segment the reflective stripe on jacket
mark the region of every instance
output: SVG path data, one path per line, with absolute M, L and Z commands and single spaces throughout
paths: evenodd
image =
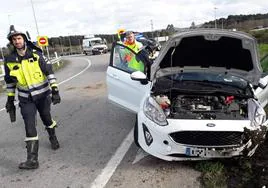
M 144 66 L 143 62 L 139 61 L 137 61 L 136 57 L 133 55 L 131 55 L 131 58 L 128 63 L 128 67 L 133 68 L 131 69 L 137 70 L 143 72 L 144 72 Z M 139 41 L 135 41 L 135 43 L 130 45 L 131 44 L 125 43 L 125 45 L 131 49 L 136 53 L 138 53 L 142 47 L 142 43 L 138 42 Z
M 23 98 L 27 98 L 31 97 L 34 100 L 47 96 L 51 93 L 50 86 L 56 86 L 56 79 L 53 73 L 51 65 L 48 64 L 49 62 L 41 53 L 31 49 L 27 49 L 26 53 L 24 57 L 20 57 L 21 59 L 19 62 L 19 55 L 15 52 L 6 58 L 5 65 L 6 74 L 5 76 L 5 80 L 7 84 L 7 96 L 15 96 L 15 89 L 17 86 L 19 99 Z

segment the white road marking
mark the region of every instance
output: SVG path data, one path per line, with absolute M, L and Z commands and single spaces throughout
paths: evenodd
M 91 65 L 91 61 L 89 59 L 83 58 L 78 58 L 81 59 L 86 60 L 88 63 L 87 67 L 80 72 L 73 76 L 59 83 L 58 85 L 60 85 L 68 81 L 69 81 L 74 78 L 78 76 L 87 70 Z
M 109 161 L 106 166 L 93 182 L 92 182 L 90 187 L 93 188 L 103 188 L 107 183 L 122 160 L 125 155 L 133 142 L 133 129 L 132 129 L 124 140 L 116 151 L 115 153 Z M 88 61 L 88 66 L 80 72 L 69 78 L 59 83 L 58 85 L 60 85 L 64 83 L 69 81 L 78 76 L 87 70 L 91 65 L 91 64 L 90 60 L 84 58 L 80 58 Z M 0 112 L 5 110 L 5 108 L 1 108 L 3 109 L 0 109 Z M 133 163 L 134 165 L 135 160 L 138 158 L 140 158 L 140 156 L 136 157 L 136 158 Z M 147 156 L 143 154 L 143 158 L 145 156 Z
M 109 161 L 106 166 L 93 182 L 92 182 L 90 187 L 93 188 L 103 188 L 107 183 L 111 177 L 118 166 L 121 162 L 123 158 L 133 142 L 133 127 L 132 129 L 124 140 L 116 151 L 115 153 Z
M 82 59 L 87 61 L 88 63 L 87 67 L 78 73 L 71 77 L 59 83 L 58 85 L 60 85 L 64 83 L 69 81 L 78 76 L 87 70 L 91 65 L 91 61 L 89 59 L 83 58 L 76 58 L 78 59 Z M 3 108 L 1 110 L 0 108 L 0 112 L 5 110 L 7 109 Z M 16 105 L 19 103 L 17 102 L 14 104 Z

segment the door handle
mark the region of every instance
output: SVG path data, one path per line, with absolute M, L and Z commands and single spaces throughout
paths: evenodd
M 118 80 L 120 78 L 118 76 L 114 74 L 110 74 L 111 77 Z

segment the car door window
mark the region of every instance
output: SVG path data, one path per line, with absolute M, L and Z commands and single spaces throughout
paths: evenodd
M 113 53 L 113 61 L 112 66 L 119 69 L 129 73 L 131 73 L 139 70 L 140 71 L 144 72 L 144 64 L 138 57 L 135 53 L 126 47 L 121 45 L 115 45 Z

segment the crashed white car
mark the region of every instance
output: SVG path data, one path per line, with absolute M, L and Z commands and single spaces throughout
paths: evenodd
M 110 62 L 107 71 L 108 98 L 123 107 L 136 113 L 137 117 L 134 129 L 134 142 L 148 153 L 156 157 L 166 160 L 202 160 L 214 158 L 226 158 L 240 156 L 252 156 L 258 146 L 265 139 L 267 127 L 266 114 L 264 110 L 268 99 L 268 77 L 262 71 L 259 60 L 256 42 L 254 38 L 245 33 L 234 31 L 208 29 L 204 30 L 194 30 L 175 34 L 162 48 L 154 62 L 149 62 L 142 51 L 137 54 L 121 44 L 116 44 L 112 47 Z M 128 67 L 124 56 L 126 52 L 132 54 L 139 63 L 143 63 L 146 68 L 144 72 L 136 71 Z

